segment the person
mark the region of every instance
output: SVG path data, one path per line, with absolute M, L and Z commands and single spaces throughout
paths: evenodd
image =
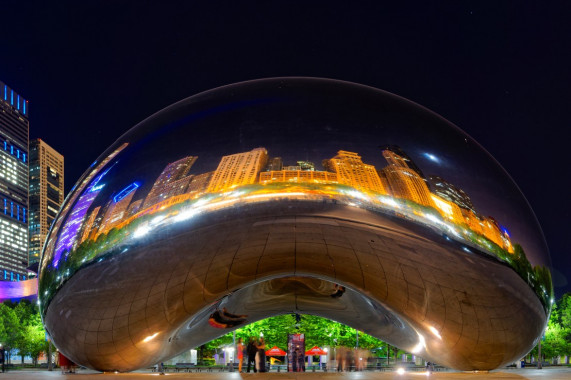
M 0 348 L 0 360 L 2 372 L 3 374 L 5 371 L 5 350 L 1 345 Z
M 242 374 L 242 370 L 244 351 L 244 346 L 242 338 L 240 338 L 238 339 L 237 348 L 237 356 L 239 364 L 238 370 L 240 374 L 241 372 Z
M 305 356 L 303 351 L 300 351 L 298 355 L 298 372 L 305 372 Z
M 251 364 L 253 364 L 253 370 L 255 374 L 257 371 L 255 364 L 255 358 L 257 350 L 256 345 L 256 343 L 253 337 L 250 337 L 249 342 L 246 349 L 248 357 L 247 371 L 249 374 Z
M 256 365 L 259 373 L 260 372 L 267 372 L 266 369 L 266 363 L 265 350 L 266 346 L 264 338 L 262 336 L 256 346 L 257 350 L 256 359 Z
M 336 349 L 337 371 L 340 372 L 341 372 L 345 370 L 345 348 L 341 346 Z
M 69 371 L 71 367 L 71 363 L 69 359 L 60 352 L 58 352 L 58 364 L 60 367 L 62 375 L 63 374 Z
M 247 315 L 239 315 L 231 313 L 224 307 L 220 310 L 215 310 L 210 316 L 208 321 L 210 325 L 216 328 L 230 328 L 238 326 L 246 322 Z
M 292 372 L 297 372 L 298 370 L 297 366 L 298 362 L 299 348 L 298 350 L 297 346 L 292 354 Z
M 429 361 L 427 361 L 426 364 L 426 371 L 430 373 L 432 372 L 433 368 L 433 363 L 432 363 Z

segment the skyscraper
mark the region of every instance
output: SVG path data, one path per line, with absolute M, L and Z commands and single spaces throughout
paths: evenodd
M 386 191 L 376 170 L 373 165 L 365 164 L 357 153 L 340 150 L 336 156 L 328 160 L 323 161 L 323 164 L 326 169 L 337 174 L 337 178 L 338 182 L 361 190 L 370 191 L 386 194 Z
M 222 192 L 238 186 L 256 183 L 258 179 L 258 174 L 266 165 L 268 158 L 267 150 L 264 148 L 256 148 L 248 152 L 239 153 L 226 156 L 223 156 L 211 180 L 208 188 L 208 192 Z
M 426 206 L 433 206 L 434 202 L 427 184 L 420 170 L 412 160 L 398 147 L 393 147 L 389 149 L 382 150 L 383 157 L 388 161 L 389 165 L 380 170 L 379 173 L 389 193 L 393 196 L 399 198 L 407 199 Z
M 29 128 L 28 113 L 29 109 L 27 101 L 2 82 L 0 82 L 0 281 L 17 281 L 27 279 L 28 253 L 28 137 Z
M 173 195 L 173 188 L 179 189 L 179 192 L 174 192 L 177 195 L 183 192 L 189 184 L 184 181 L 186 185 L 182 185 L 182 190 L 180 190 L 181 187 L 180 180 L 184 179 L 192 166 L 196 162 L 197 158 L 196 156 L 188 156 L 174 162 L 168 164 L 163 170 L 160 175 L 155 181 L 143 204 L 144 209 L 162 201 L 168 197 Z
M 41 139 L 37 139 L 30 142 L 29 201 L 29 235 L 30 239 L 29 250 L 29 265 L 39 261 L 40 255 L 49 229 L 64 199 L 64 157 Z

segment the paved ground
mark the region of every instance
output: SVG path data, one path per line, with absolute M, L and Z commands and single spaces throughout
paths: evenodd
M 295 374 L 291 373 L 247 373 L 243 374 L 226 372 L 222 373 L 168 373 L 164 376 L 160 376 L 156 373 L 144 372 L 138 372 L 117 374 L 111 373 L 101 373 L 90 371 L 81 371 L 75 374 L 63 374 L 59 371 L 33 371 L 23 370 L 4 373 L 0 373 L 0 379 L 24 380 L 58 379 L 67 380 L 71 379 L 80 380 L 150 380 L 154 378 L 204 380 L 236 380 L 240 379 L 259 380 L 316 380 L 320 379 L 331 380 L 415 380 L 427 378 L 427 374 L 422 372 L 399 374 L 395 372 L 364 372 L 334 373 L 312 372 Z M 561 380 L 571 380 L 571 368 L 556 368 L 552 367 L 540 370 L 534 369 L 514 369 L 484 373 L 451 372 L 433 373 L 428 376 L 432 379 L 453 380 L 489 380 L 493 379 L 512 380 L 534 380 L 538 379 Z

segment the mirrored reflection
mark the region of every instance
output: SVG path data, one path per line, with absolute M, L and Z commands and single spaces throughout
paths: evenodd
M 220 88 L 184 100 L 152 116 L 125 134 L 87 170 L 66 200 L 50 232 L 41 262 L 40 287 L 42 308 L 44 315 L 58 292 L 79 271 L 105 261 L 126 257 L 143 247 L 153 251 L 155 241 L 176 236 L 214 217 L 241 223 L 240 214 L 271 216 L 293 213 L 292 209 L 304 209 L 299 215 L 318 215 L 323 219 L 351 221 L 360 211 L 370 225 L 383 225 L 382 220 L 389 219 L 408 229 L 440 241 L 466 260 L 491 260 L 510 267 L 538 298 L 547 314 L 552 294 L 549 259 L 541 231 L 525 199 L 506 173 L 479 145 L 457 128 L 428 110 L 396 96 L 368 87 L 337 81 L 301 78 L 254 81 Z M 222 309 L 211 313 L 208 319 L 212 327 L 222 329 L 239 327 L 248 315 Z M 346 287 L 340 282 L 331 298 L 342 298 Z M 201 251 L 169 253 L 173 255 L 203 255 Z M 121 273 L 105 281 L 120 281 Z

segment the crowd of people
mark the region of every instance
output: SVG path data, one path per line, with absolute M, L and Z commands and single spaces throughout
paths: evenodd
M 238 371 L 243 373 L 243 361 L 245 357 L 247 361 L 246 370 L 249 373 L 252 368 L 254 372 L 267 372 L 266 365 L 266 356 L 265 352 L 266 348 L 266 344 L 263 337 L 258 338 L 250 337 L 248 344 L 244 345 L 242 338 L 239 338 L 237 345 L 237 355 L 239 366 Z
M 371 354 L 369 350 L 363 349 L 342 347 L 338 347 L 336 350 L 336 355 L 335 355 L 337 367 L 337 372 L 354 370 L 357 371 L 362 371 L 366 368 L 368 360 Z

